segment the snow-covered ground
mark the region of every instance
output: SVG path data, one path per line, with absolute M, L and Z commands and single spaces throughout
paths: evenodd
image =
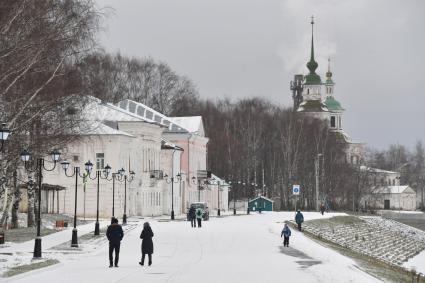
M 203 228 L 191 228 L 187 221 L 162 221 L 158 219 L 149 219 L 154 232 L 154 246 L 153 265 L 142 267 L 138 264 L 140 257 L 140 234 L 144 220 L 130 219 L 130 223 L 134 228 L 127 233 L 122 241 L 119 268 L 108 268 L 108 247 L 107 242 L 85 254 L 63 255 L 58 265 L 8 279 L 13 282 L 100 282 L 104 283 L 113 282 L 267 282 L 342 282 L 380 282 L 380 281 L 358 269 L 354 261 L 309 239 L 301 233 L 293 230 L 289 248 L 284 248 L 280 236 L 284 220 L 293 220 L 294 212 L 266 212 L 259 214 L 210 218 L 210 221 L 203 222 Z M 306 220 L 337 215 L 329 213 L 322 216 L 318 213 L 309 213 L 303 213 Z M 50 241 L 47 237 L 43 241 L 44 247 L 53 246 L 48 243 Z

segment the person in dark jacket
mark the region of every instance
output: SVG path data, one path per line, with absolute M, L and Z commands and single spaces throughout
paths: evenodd
M 148 222 L 145 222 L 143 226 L 144 226 L 142 231 L 140 237 L 142 240 L 142 245 L 141 249 L 142 251 L 142 255 L 141 262 L 138 263 L 143 266 L 144 265 L 145 255 L 148 254 L 149 261 L 148 263 L 149 267 L 152 263 L 153 245 L 152 236 L 153 238 L 154 234 Z
M 284 247 L 289 247 L 289 238 L 291 235 L 291 231 L 287 224 L 285 224 L 283 229 L 281 233 L 281 238 L 283 235 L 284 239 Z
M 303 214 L 299 211 L 301 210 L 297 210 L 297 212 L 295 216 L 295 222 L 296 222 L 298 226 L 298 230 L 301 231 L 301 224 L 303 223 L 304 219 Z
M 191 222 L 191 227 L 194 228 L 196 227 L 196 210 L 194 206 L 191 206 L 189 210 L 189 219 Z
M 118 266 L 120 247 L 120 243 L 124 235 L 121 225 L 118 224 L 118 219 L 116 218 L 112 218 L 110 227 L 109 225 L 107 229 L 106 235 L 109 241 L 109 260 L 110 264 L 109 267 L 113 267 L 113 253 L 115 249 L 115 259 L 114 263 L 115 267 L 119 267 Z
M 198 226 L 198 228 L 201 228 L 202 222 L 203 213 L 203 209 L 199 207 L 199 208 L 196 209 L 196 218 Z
M 324 215 L 325 209 L 325 207 L 323 203 L 322 203 L 320 207 L 320 211 L 322 215 Z

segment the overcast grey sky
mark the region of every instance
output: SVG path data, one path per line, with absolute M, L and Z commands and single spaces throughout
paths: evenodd
M 212 98 L 225 96 L 236 98 L 258 96 L 267 98 L 280 105 L 292 106 L 289 83 L 295 73 L 307 73 L 305 65 L 309 57 L 310 16 L 315 15 L 315 42 L 318 71 L 323 78 L 327 68 L 326 57 L 331 56 L 336 97 L 346 109 L 343 122 L 344 129 L 353 139 L 365 142 L 369 146 L 381 149 L 392 143 L 400 143 L 412 147 L 417 140 L 425 141 L 425 16 L 425 0 L 323 0 L 143 0 L 96 0 L 99 7 L 111 7 L 115 10 L 105 21 L 106 30 L 101 36 L 101 43 L 107 51 L 118 51 L 129 56 L 144 57 L 149 56 L 167 63 L 180 74 L 190 77 L 197 85 L 203 98 Z

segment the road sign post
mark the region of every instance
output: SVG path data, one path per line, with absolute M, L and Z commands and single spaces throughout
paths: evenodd
M 297 205 L 298 197 L 300 193 L 300 185 L 293 185 L 292 188 L 292 194 L 294 195 L 295 199 L 295 211 L 297 211 Z

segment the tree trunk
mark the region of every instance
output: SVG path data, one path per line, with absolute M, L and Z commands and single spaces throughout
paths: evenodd
M 7 228 L 7 221 L 9 217 L 9 212 L 11 208 L 11 206 L 13 194 L 10 189 L 9 187 L 7 190 L 6 203 L 6 205 L 1 219 L 0 221 L 0 225 Z
M 12 212 L 11 227 L 12 229 L 20 227 L 19 226 L 18 215 L 19 205 L 21 198 L 19 185 L 18 187 L 17 183 L 17 172 L 15 171 L 13 175 L 13 197 Z

